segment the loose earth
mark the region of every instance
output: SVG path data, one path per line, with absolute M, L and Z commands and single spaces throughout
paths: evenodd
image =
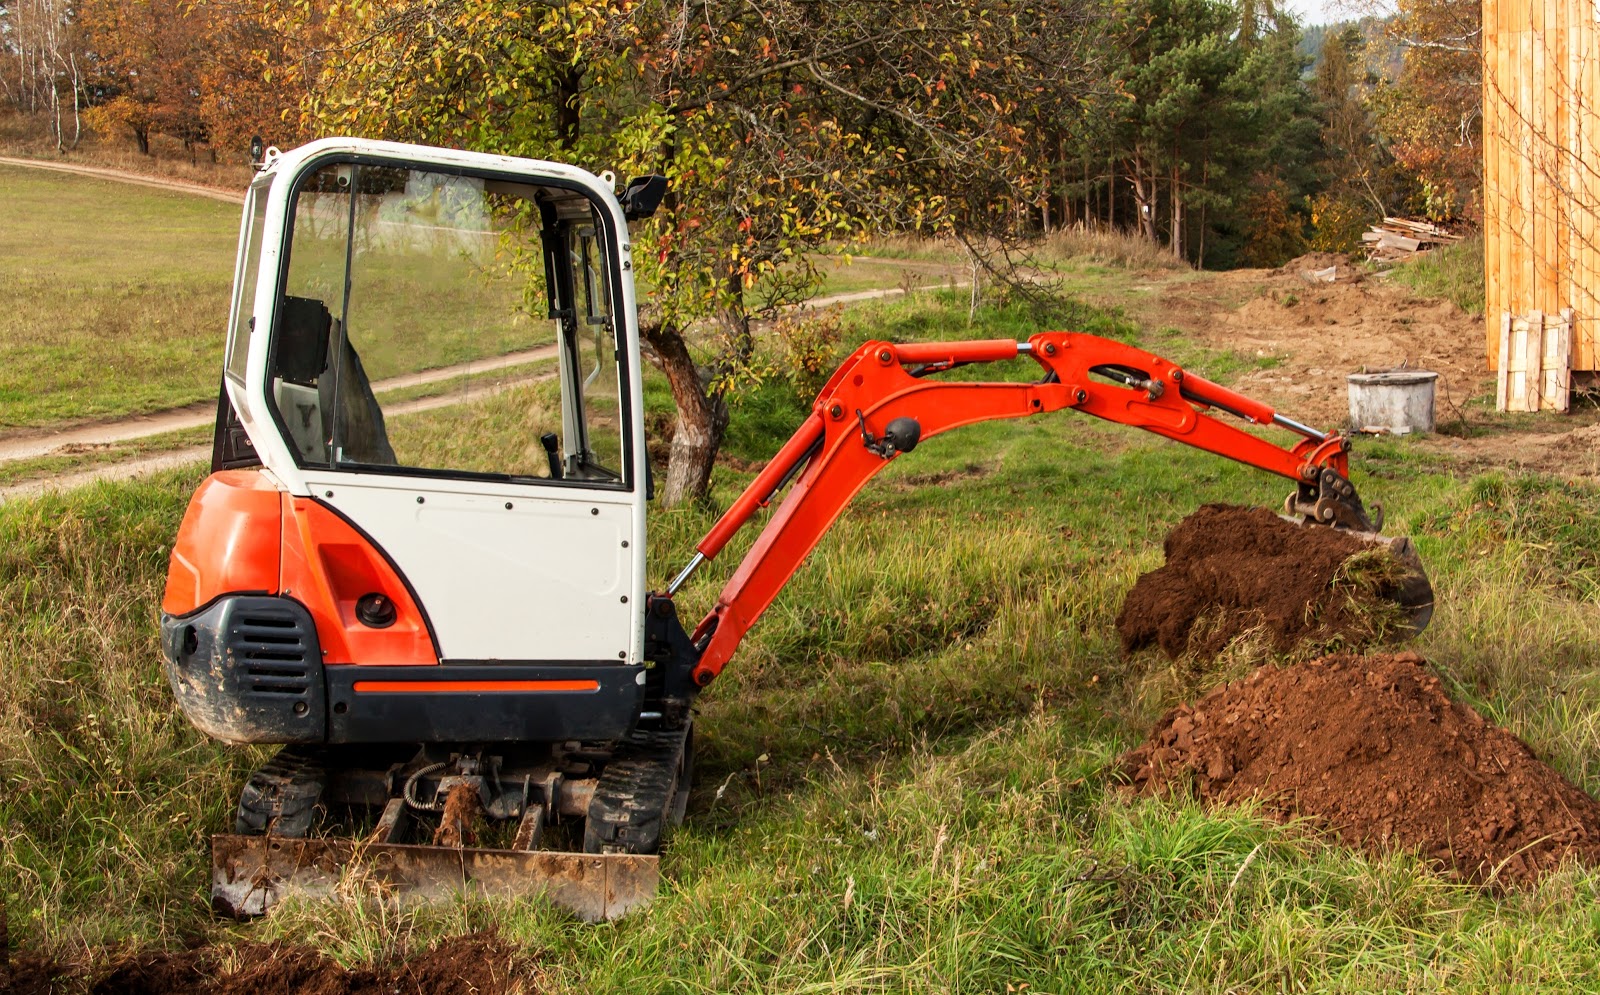
M 1289 667 L 1265 666 L 1164 717 L 1146 743 L 1122 757 L 1122 768 L 1135 793 L 1149 795 L 1189 789 L 1208 802 L 1233 803 L 1256 797 L 1277 819 L 1310 818 L 1346 843 L 1371 851 L 1415 850 L 1445 872 L 1468 881 L 1503 887 L 1530 883 L 1571 857 L 1590 864 L 1600 858 L 1600 804 L 1537 758 L 1519 738 L 1445 695 L 1440 681 L 1419 654 L 1339 655 Z

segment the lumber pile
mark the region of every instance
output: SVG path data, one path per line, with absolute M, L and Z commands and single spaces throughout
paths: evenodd
M 1573 309 L 1567 308 L 1556 314 L 1534 311 L 1524 317 L 1502 311 L 1497 372 L 1497 411 L 1530 411 L 1551 410 L 1565 412 L 1570 409 Z
M 1460 241 L 1462 237 L 1430 223 L 1386 216 L 1381 223 L 1374 225 L 1361 236 L 1370 261 L 1398 261 L 1439 246 Z

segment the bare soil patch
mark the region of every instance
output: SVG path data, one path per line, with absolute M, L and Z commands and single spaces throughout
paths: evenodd
M 7 958 L 0 959 L 0 991 L 12 995 L 50 995 L 62 989 L 71 972 L 63 965 L 54 961 L 29 955 L 12 954 Z
M 1407 290 L 1363 273 L 1338 254 L 1311 254 L 1275 270 L 1238 270 L 1161 283 L 1136 315 L 1154 327 L 1171 326 L 1205 346 L 1271 362 L 1271 367 L 1247 371 L 1233 382 L 1234 389 L 1268 403 L 1285 414 L 1323 428 L 1340 428 L 1348 422 L 1348 373 L 1406 367 L 1440 372 L 1437 406 L 1440 422 L 1454 416 L 1456 405 L 1493 389 L 1487 364 L 1485 319 L 1463 311 L 1448 301 L 1414 299 Z M 1307 271 L 1336 268 L 1336 282 L 1326 283 L 1307 278 Z
M 481 933 L 449 938 L 425 953 L 384 967 L 348 970 L 312 949 L 292 946 L 253 946 L 239 949 L 236 970 L 222 970 L 216 950 L 204 947 L 185 952 L 135 954 L 117 963 L 91 987 L 92 995 L 342 995 L 438 995 L 462 993 L 477 995 L 530 995 L 538 990 L 535 966 L 530 958 L 493 934 Z
M 1155 644 L 1173 659 L 1190 652 L 1203 660 L 1214 656 L 1235 638 L 1251 630 L 1262 629 L 1278 652 L 1290 651 L 1303 640 L 1342 640 L 1348 645 L 1361 645 L 1378 634 L 1372 624 L 1399 590 L 1380 585 L 1368 589 L 1335 583 L 1351 557 L 1376 548 L 1351 535 L 1326 528 L 1297 526 L 1266 509 L 1208 503 L 1183 520 L 1164 540 L 1165 565 L 1140 577 L 1125 600 L 1115 624 L 1125 653 Z
M 1502 886 L 1528 884 L 1572 856 L 1588 864 L 1600 857 L 1600 804 L 1545 764 L 1518 738 L 1445 695 L 1439 679 L 1416 653 L 1372 656 L 1333 656 L 1286 668 L 1267 666 L 1165 716 L 1147 741 L 1121 759 L 1134 793 L 1152 794 L 1191 789 L 1203 800 L 1230 804 L 1257 797 L 1277 819 L 1309 818 L 1348 844 L 1376 852 L 1396 848 L 1416 851 L 1447 873 L 1472 882 Z

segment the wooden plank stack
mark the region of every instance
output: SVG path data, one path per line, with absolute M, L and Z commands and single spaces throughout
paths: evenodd
M 1497 409 L 1501 411 L 1533 411 L 1548 410 L 1567 412 L 1570 408 L 1573 334 L 1573 312 L 1570 308 L 1556 314 L 1534 311 L 1525 316 L 1514 316 L 1509 312 L 1502 312 L 1497 371 Z
M 1369 260 L 1386 262 L 1400 260 L 1441 245 L 1460 241 L 1461 237 L 1430 223 L 1386 216 L 1382 223 L 1374 225 L 1361 237 L 1366 246 Z

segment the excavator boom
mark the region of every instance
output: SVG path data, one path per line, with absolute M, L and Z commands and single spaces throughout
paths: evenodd
M 692 562 L 675 578 L 667 594 L 673 594 L 702 562 L 716 557 L 738 531 L 792 481 L 790 489 L 690 639 L 699 652 L 691 677 L 700 688 L 714 680 L 748 631 L 860 488 L 889 462 L 922 440 L 974 422 L 1030 416 L 1069 409 L 1145 430 L 1276 474 L 1296 483 L 1285 510 L 1317 523 L 1376 534 L 1382 515 L 1369 516 L 1348 479 L 1348 440 L 1335 433 L 1323 433 L 1279 414 L 1270 407 L 1194 375 L 1156 355 L 1119 342 L 1087 334 L 1055 331 L 1037 334 L 1024 342 L 1008 340 L 902 344 L 869 341 L 850 356 L 826 383 L 803 424 L 702 539 Z M 961 367 L 1011 360 L 1027 355 L 1040 365 L 1044 376 L 1032 382 L 959 382 L 930 378 Z M 1286 428 L 1301 438 L 1283 447 L 1211 415 L 1211 410 L 1227 412 L 1251 424 Z M 1407 550 L 1413 569 L 1420 574 L 1420 562 Z

